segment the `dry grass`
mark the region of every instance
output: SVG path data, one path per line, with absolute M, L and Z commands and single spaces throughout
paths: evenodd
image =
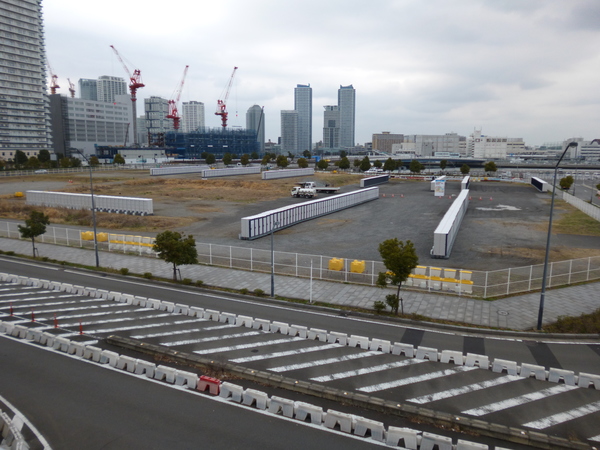
M 550 250 L 549 261 L 561 261 L 573 259 L 587 258 L 587 257 L 600 255 L 600 250 L 596 249 L 575 248 L 556 246 L 552 245 Z M 524 258 L 539 261 L 543 261 L 545 256 L 545 248 L 536 249 L 519 247 L 503 247 L 501 248 L 490 248 L 487 252 L 492 255 L 497 255 L 500 257 L 507 257 L 507 256 Z

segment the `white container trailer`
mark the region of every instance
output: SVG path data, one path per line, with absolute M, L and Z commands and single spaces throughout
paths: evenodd
M 30 205 L 53 207 L 63 207 L 73 209 L 91 209 L 92 203 L 90 194 L 82 194 L 42 191 L 26 191 L 26 203 Z M 95 206 L 98 211 L 142 215 L 148 215 L 153 214 L 153 203 L 152 199 L 112 196 L 95 195 L 94 200 Z
M 263 180 L 276 179 L 290 177 L 306 176 L 310 176 L 314 175 L 314 168 L 301 168 L 297 169 L 289 169 L 273 170 L 263 171 L 261 176 Z
M 459 231 L 462 220 L 467 210 L 469 202 L 469 190 L 462 190 L 450 207 L 434 232 L 434 242 L 430 253 L 433 258 L 449 258 L 453 244 Z
M 207 165 L 189 165 L 181 166 L 172 166 L 156 168 L 150 168 L 150 176 L 173 175 L 191 173 L 201 173 L 205 170 L 211 168 Z
M 241 175 L 254 174 L 260 174 L 261 170 L 260 166 L 251 166 L 249 167 L 241 167 L 229 168 L 206 170 L 202 171 L 202 178 L 207 178 L 229 176 Z

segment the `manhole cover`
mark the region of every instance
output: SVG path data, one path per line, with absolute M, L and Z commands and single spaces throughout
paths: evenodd
M 507 316 L 510 314 L 506 311 L 500 310 L 496 312 L 499 313 L 497 314 L 503 316 Z

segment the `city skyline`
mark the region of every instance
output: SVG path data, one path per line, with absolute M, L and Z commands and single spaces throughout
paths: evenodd
M 85 3 L 66 0 L 59 2 L 43 2 L 47 53 L 65 95 L 66 79 L 93 78 L 103 75 L 125 77 L 124 70 L 109 46 L 114 45 L 125 58 L 141 70 L 145 87 L 137 92 L 140 99 L 158 96 L 169 99 L 184 67 L 190 65 L 181 101 L 202 101 L 206 106 L 206 127 L 218 126 L 218 117 L 212 113 L 234 66 L 239 66 L 228 103 L 230 125 L 244 125 L 245 111 L 254 104 L 264 106 L 266 138 L 275 141 L 279 136 L 279 111 L 291 108 L 290 88 L 309 81 L 313 91 L 313 130 L 321 130 L 323 106 L 337 104 L 335 86 L 352 84 L 360 94 L 356 103 L 356 143 L 369 143 L 372 133 L 439 134 L 454 132 L 467 137 L 476 127 L 488 135 L 522 137 L 529 146 L 576 137 L 597 138 L 600 98 L 597 86 L 597 74 L 600 70 L 600 26 L 594 18 L 600 15 L 600 3 L 581 0 L 567 2 L 546 0 L 488 2 L 475 0 L 417 2 L 385 0 L 367 3 L 355 0 L 320 3 L 309 0 L 299 9 L 285 3 L 262 0 L 250 3 L 237 0 L 216 4 L 181 0 L 177 8 L 164 8 L 159 15 L 152 7 L 141 9 L 132 4 L 108 0 L 101 10 L 91 16 Z M 187 45 L 173 45 L 171 23 L 177 23 L 178 41 Z M 207 37 L 219 35 L 218 43 L 205 45 Z M 195 19 L 180 18 L 182 9 L 188 10 Z M 321 140 L 318 132 L 313 132 L 313 141 Z M 283 24 L 274 17 L 289 17 Z M 202 12 L 201 20 L 193 12 Z

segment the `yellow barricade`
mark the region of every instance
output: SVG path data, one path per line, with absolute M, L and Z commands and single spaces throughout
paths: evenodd
M 338 258 L 333 258 L 329 260 L 329 270 L 341 271 L 343 269 L 344 265 L 344 259 Z
M 360 260 L 353 260 L 351 264 L 351 269 L 350 271 L 354 273 L 364 273 L 365 269 L 365 262 L 364 260 L 358 261 Z

